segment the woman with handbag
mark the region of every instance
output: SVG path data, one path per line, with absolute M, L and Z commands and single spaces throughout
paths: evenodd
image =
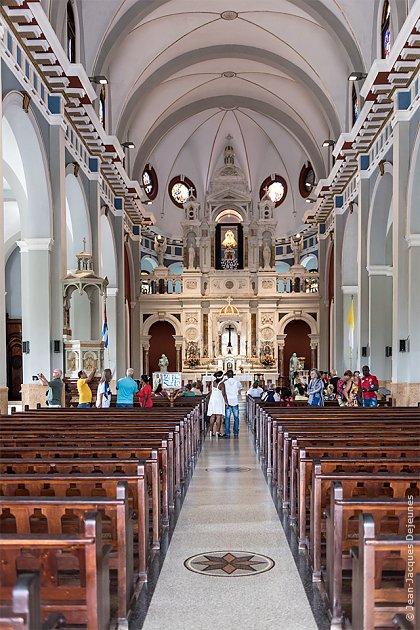
M 308 384 L 307 393 L 309 397 L 308 402 L 308 406 L 315 406 L 319 407 L 324 405 L 323 388 L 323 382 L 320 376 L 320 374 L 316 369 L 312 368 L 310 371 L 310 380 Z

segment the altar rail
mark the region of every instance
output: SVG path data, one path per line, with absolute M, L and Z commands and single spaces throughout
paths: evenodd
M 318 293 L 319 289 L 319 273 L 309 272 L 301 275 L 298 275 L 290 273 L 276 274 L 276 281 L 277 293 L 282 294 L 311 294 Z M 171 276 L 164 278 L 159 278 L 151 274 L 150 276 L 141 278 L 141 291 L 143 295 L 157 295 L 161 294 L 168 295 L 179 295 L 183 293 L 183 275 Z M 228 273 L 235 273 L 231 271 Z

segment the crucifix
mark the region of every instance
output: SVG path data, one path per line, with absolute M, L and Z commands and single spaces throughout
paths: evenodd
M 234 329 L 231 325 L 230 323 L 229 326 L 225 327 L 228 332 L 228 342 L 227 346 L 228 354 L 232 354 L 231 334 L 231 333 Z

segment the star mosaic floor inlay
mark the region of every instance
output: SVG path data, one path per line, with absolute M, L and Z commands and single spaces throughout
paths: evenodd
M 260 554 L 246 551 L 213 551 L 192 556 L 185 561 L 184 565 L 188 570 L 205 575 L 217 577 L 241 577 L 260 574 L 270 570 L 274 567 L 275 563 L 271 558 Z

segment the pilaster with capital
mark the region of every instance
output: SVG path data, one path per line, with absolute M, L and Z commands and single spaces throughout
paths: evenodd
M 182 369 L 182 357 L 183 339 L 184 339 L 183 335 L 173 335 L 174 341 L 175 339 L 176 359 L 176 371 L 181 373 Z
M 4 214 L 3 191 L 3 156 L 2 158 L 3 149 L 2 126 L 0 126 L 0 179 L 1 183 L 0 188 L 0 413 L 7 413 L 7 399 L 8 395 L 7 388 L 7 361 L 6 354 L 7 350 L 6 337 L 6 315 L 5 292 L 5 262 L 4 239 Z M 2 69 L 0 63 L 0 92 L 2 95 Z M 0 120 L 2 120 L 2 99 L 0 99 Z
M 284 384 L 284 382 L 287 382 L 287 376 L 285 379 L 284 370 L 284 356 L 285 340 L 287 336 L 286 334 L 277 334 L 278 357 L 278 368 L 280 384 L 282 387 Z
M 151 335 L 143 335 L 140 337 L 141 359 L 141 365 L 140 374 L 149 374 L 149 357 L 150 343 Z
M 50 350 L 51 340 L 50 334 L 51 326 L 51 302 L 50 279 L 50 255 L 52 244 L 52 238 L 29 238 L 17 242 L 20 249 L 21 259 L 22 341 L 29 341 L 29 352 L 23 355 L 23 383 L 32 382 L 31 375 L 40 372 L 50 374 L 51 364 Z

